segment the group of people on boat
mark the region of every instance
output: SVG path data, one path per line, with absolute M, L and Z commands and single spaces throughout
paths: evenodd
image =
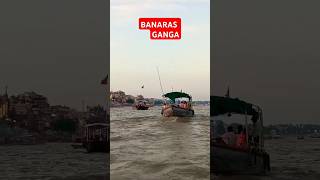
M 181 102 L 177 104 L 173 104 L 174 106 L 184 109 L 191 109 L 191 104 L 189 102 L 185 101 L 181 101 Z M 164 103 L 162 107 L 164 109 L 169 108 L 170 107 L 170 103 Z
M 186 101 L 182 101 L 179 103 L 179 107 L 185 109 L 190 109 L 190 105 L 191 107 L 190 103 L 189 103 Z
M 248 145 L 247 146 L 246 129 L 241 125 L 239 125 L 238 128 L 237 132 L 235 132 L 233 127 L 228 125 L 227 132 L 225 133 L 221 136 L 222 140 L 222 144 L 223 143 L 229 146 L 242 149 L 247 149 Z

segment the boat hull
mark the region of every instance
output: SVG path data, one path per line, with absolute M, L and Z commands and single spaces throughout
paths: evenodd
M 135 108 L 138 110 L 148 110 L 150 108 L 147 106 L 136 105 Z
M 211 171 L 215 174 L 242 174 L 259 175 L 264 174 L 270 170 L 270 162 L 268 153 L 256 152 L 256 153 L 243 150 L 214 145 L 212 146 L 211 161 Z
M 163 108 L 162 111 L 163 112 L 161 112 L 163 116 L 168 117 L 174 116 L 179 117 L 190 117 L 194 116 L 194 110 L 190 109 L 185 109 L 173 106 L 169 106 L 171 107 Z

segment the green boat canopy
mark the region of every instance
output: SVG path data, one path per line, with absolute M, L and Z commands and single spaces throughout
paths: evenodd
M 163 95 L 163 96 L 168 98 L 174 102 L 176 98 L 188 98 L 190 101 L 192 98 L 189 94 L 181 92 L 169 92 L 171 93 L 167 93 Z
M 257 120 L 259 116 L 259 112 L 254 108 L 253 107 L 254 105 L 238 99 L 237 98 L 233 98 L 216 96 L 211 96 L 210 99 L 210 115 L 212 116 L 216 116 L 231 113 L 241 114 L 243 115 L 247 114 L 248 115 L 253 115 L 252 120 L 255 121 Z

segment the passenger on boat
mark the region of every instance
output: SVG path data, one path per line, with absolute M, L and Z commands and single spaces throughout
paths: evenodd
M 168 108 L 169 105 L 168 104 L 164 102 L 162 109 L 164 109 Z
M 239 125 L 238 128 L 237 140 L 236 145 L 238 148 L 245 148 L 247 147 L 246 136 L 246 129 L 244 129 L 242 125 Z
M 181 108 L 187 109 L 187 105 L 186 101 L 181 101 L 179 105 L 180 109 Z
M 183 107 L 183 102 L 181 101 L 178 106 L 181 108 Z
M 188 109 L 188 105 L 186 101 L 184 101 L 183 106 L 185 109 Z
M 187 109 L 191 109 L 191 103 L 189 101 L 187 104 L 186 102 L 187 108 Z
M 235 134 L 232 126 L 230 126 L 227 128 L 227 132 L 226 133 L 222 135 L 222 138 L 225 143 L 226 144 L 231 146 L 235 146 L 236 144 L 236 136 Z

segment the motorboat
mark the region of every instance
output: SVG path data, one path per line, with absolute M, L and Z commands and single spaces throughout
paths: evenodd
M 182 92 L 170 92 L 165 94 L 164 93 L 163 97 L 168 99 L 168 100 L 163 106 L 161 112 L 162 115 L 166 117 L 172 117 L 170 116 L 181 117 L 189 117 L 194 116 L 194 111 L 192 105 L 192 98 L 189 94 Z
M 216 96 L 211 96 L 210 108 L 211 130 L 211 142 L 210 140 L 211 152 L 211 172 L 217 175 L 236 175 L 240 174 L 257 175 L 265 174 L 270 171 L 270 158 L 264 147 L 263 126 L 263 116 L 262 109 L 258 106 L 235 98 Z M 245 144 L 241 146 L 234 144 L 228 144 L 228 142 L 224 141 L 225 125 L 223 122 L 219 121 L 217 117 L 227 115 L 226 120 L 234 114 L 244 116 L 243 135 L 245 140 Z M 230 132 L 232 135 L 231 129 Z

